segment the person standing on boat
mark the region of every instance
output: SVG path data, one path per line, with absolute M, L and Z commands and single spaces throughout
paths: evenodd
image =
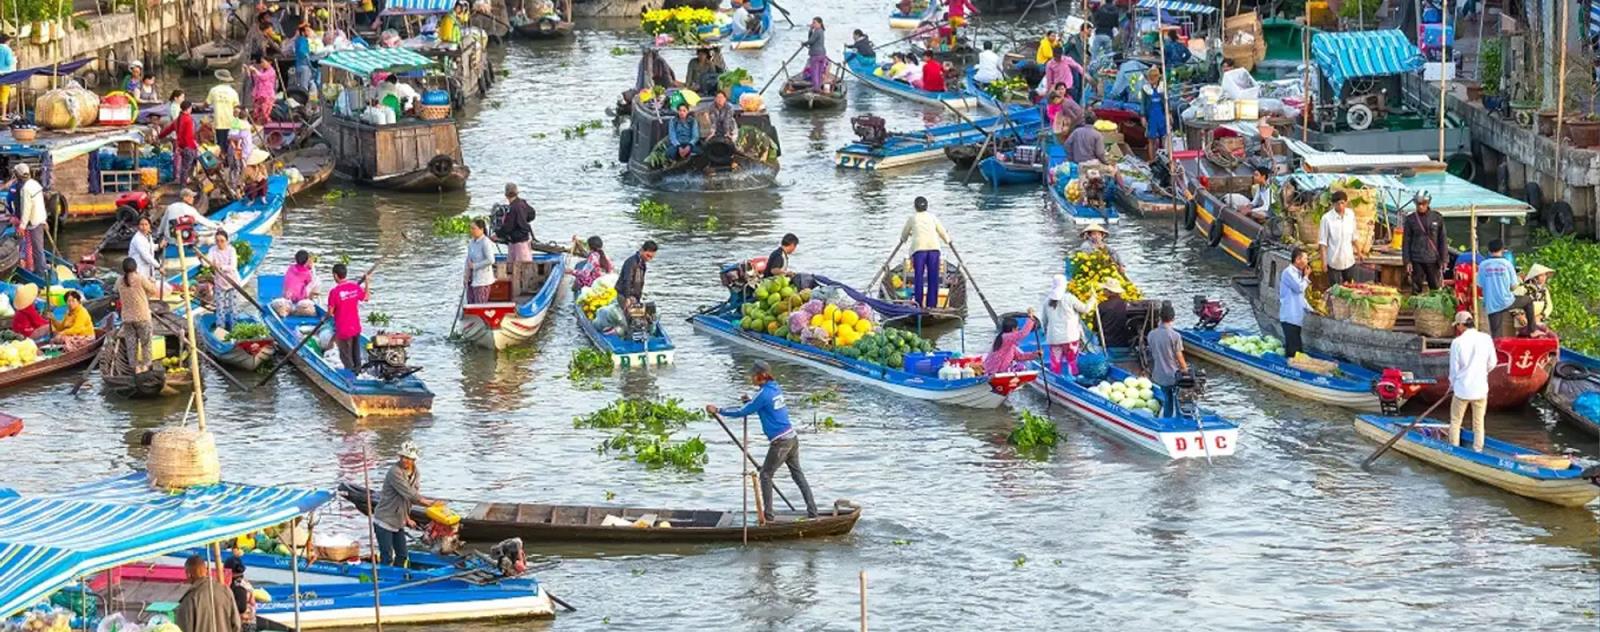
M 686 160 L 696 153 L 700 137 L 699 119 L 690 115 L 688 103 L 680 103 L 677 108 L 677 116 L 668 122 L 669 155 L 679 161 Z
M 161 263 L 157 257 L 159 240 L 153 233 L 152 222 L 148 217 L 141 217 L 135 233 L 131 239 L 128 252 L 130 258 L 136 263 L 137 271 L 146 278 L 155 278 L 157 271 L 161 269 Z
M 1447 237 L 1443 218 L 1437 213 L 1431 211 L 1431 199 L 1425 192 L 1418 192 L 1414 198 L 1416 210 L 1404 219 L 1402 256 L 1413 294 L 1421 294 L 1425 285 L 1428 290 L 1436 290 L 1440 287 L 1443 269 L 1449 263 Z
M 11 35 L 4 33 L 0 33 L 0 75 L 5 75 L 16 71 L 16 56 L 10 45 Z M 13 89 L 12 84 L 0 85 L 0 121 L 9 120 L 9 103 Z
M 1488 314 L 1489 332 L 1492 337 L 1501 337 L 1505 324 L 1505 319 L 1515 310 L 1523 310 L 1529 322 L 1533 321 L 1532 299 L 1528 295 L 1517 296 L 1514 290 L 1520 282 L 1513 263 L 1505 257 L 1503 243 L 1496 238 L 1488 243 L 1489 256 L 1478 263 L 1477 284 L 1481 290 L 1484 310 Z
M 184 632 L 241 632 L 241 618 L 230 589 L 211 577 L 206 560 L 198 555 L 191 555 L 186 560 L 184 566 L 187 581 L 190 585 L 181 598 L 173 615 L 173 623 Z
M 1074 59 L 1066 54 L 1065 46 L 1059 46 L 1054 49 L 1054 57 L 1044 66 L 1044 76 L 1038 87 L 1038 94 L 1046 94 L 1057 84 L 1064 84 L 1069 95 L 1075 93 L 1074 88 L 1076 84 L 1075 73 L 1081 74 L 1084 72 L 1082 66 Z
M 981 52 L 979 53 L 973 79 L 980 85 L 985 85 L 1004 78 L 1004 74 L 1001 65 L 1002 61 L 998 53 L 993 51 L 993 41 L 985 41 Z
M 513 183 L 507 183 L 504 188 L 507 209 L 495 232 L 495 239 L 507 245 L 507 259 L 512 262 L 531 263 L 533 259 L 531 245 L 533 238 L 531 223 L 536 217 L 536 210 L 520 196 L 518 186 Z
M 38 180 L 32 177 L 31 170 L 28 164 L 19 162 L 13 168 L 15 183 L 13 187 L 14 195 L 21 200 L 15 204 L 19 212 L 18 220 L 19 230 L 23 238 L 22 258 L 26 267 L 42 278 L 47 276 L 49 265 L 45 246 L 47 237 L 48 215 L 46 208 L 44 188 Z
M 489 302 L 490 293 L 495 280 L 494 266 L 495 262 L 495 246 L 486 234 L 486 225 L 482 219 L 474 219 L 469 229 L 470 236 L 465 273 L 467 289 L 466 303 L 470 305 L 480 304 Z
M 1292 265 L 1281 271 L 1278 288 L 1278 296 L 1279 304 L 1278 317 L 1284 340 L 1284 359 L 1293 359 L 1302 349 L 1302 326 L 1305 313 L 1311 307 L 1305 295 L 1310 285 L 1308 254 L 1305 250 L 1297 248 L 1293 254 Z
M 815 90 L 826 90 L 827 67 L 828 61 L 825 40 L 825 30 L 823 21 L 821 17 L 814 17 L 811 22 L 807 38 L 801 46 L 808 49 L 808 62 L 804 71 L 804 78 Z
M 1151 381 L 1161 387 L 1163 396 L 1162 415 L 1169 417 L 1178 416 L 1178 389 L 1179 377 L 1189 370 L 1185 355 L 1181 336 L 1172 328 L 1176 317 L 1175 311 L 1170 303 L 1163 303 L 1159 313 L 1161 324 L 1146 335 L 1146 341 L 1151 360 Z
M 1050 372 L 1060 375 L 1064 360 L 1070 375 L 1078 375 L 1078 357 L 1082 348 L 1084 330 L 1081 315 L 1092 312 L 1095 306 L 1093 302 L 1085 303 L 1067 290 L 1068 282 L 1064 275 L 1058 274 L 1053 277 L 1053 287 L 1044 304 L 1041 318 L 1048 349 Z
M 245 576 L 247 568 L 243 561 L 240 557 L 234 556 L 227 560 L 225 567 L 231 575 L 229 589 L 240 618 L 240 632 L 256 632 L 256 601 L 254 595 L 255 588 Z
M 170 134 L 174 135 L 173 146 L 173 166 L 175 183 L 180 188 L 185 188 L 198 160 L 199 145 L 196 136 L 196 129 L 192 114 L 193 104 L 185 99 L 179 105 L 179 114 L 159 133 L 158 138 L 165 138 Z
M 239 95 L 233 86 L 234 78 L 228 69 L 218 69 L 213 74 L 218 83 L 207 92 L 206 103 L 211 107 L 213 125 L 218 146 L 224 148 L 229 148 L 229 135 L 235 127 L 236 117 L 235 108 L 240 104 Z
M 941 268 L 941 243 L 952 243 L 950 237 L 936 216 L 928 211 L 928 202 L 925 197 L 919 196 L 914 201 L 914 213 L 905 223 L 902 230 L 902 241 L 909 240 L 911 245 L 911 259 L 913 267 L 913 288 L 911 297 L 913 303 L 930 309 L 936 306 L 939 295 Z
M 818 517 L 818 510 L 811 491 L 800 465 L 798 434 L 790 421 L 783 392 L 773 375 L 767 362 L 757 359 L 751 367 L 751 380 L 759 389 L 753 399 L 748 397 L 742 406 L 723 410 L 709 403 L 706 407 L 707 412 L 714 415 L 721 413 L 731 417 L 743 417 L 753 413 L 757 414 L 763 431 L 769 442 L 768 451 L 760 469 L 761 507 L 764 522 L 771 522 L 775 519 L 772 510 L 773 486 L 772 479 L 779 465 L 786 465 L 804 500 L 808 518 Z
M 625 309 L 642 302 L 642 296 L 648 265 L 656 256 L 658 249 L 658 244 L 652 240 L 647 240 L 636 253 L 627 258 L 622 265 L 620 270 L 616 288 L 618 292 L 618 303 Z
M 1347 194 L 1342 191 L 1336 191 L 1331 194 L 1332 208 L 1324 214 L 1320 224 L 1318 243 L 1319 255 L 1324 264 L 1330 287 L 1356 281 L 1353 272 L 1358 259 L 1355 252 L 1356 244 L 1356 223 L 1354 212 L 1349 208 Z
M 224 329 L 229 331 L 233 329 L 237 316 L 237 288 L 242 285 L 238 270 L 237 252 L 229 241 L 229 236 L 226 230 L 219 228 L 214 235 L 214 244 L 210 251 L 208 259 L 213 273 L 213 311 L 216 315 L 218 324 Z
M 263 125 L 271 121 L 271 112 L 276 99 L 277 87 L 277 73 L 270 60 L 258 52 L 252 56 L 251 64 L 247 69 L 246 73 L 251 85 L 252 115 L 256 124 Z
M 161 297 L 157 284 L 139 271 L 139 267 L 132 257 L 122 259 L 122 273 L 115 285 L 120 306 L 121 328 L 119 332 L 125 346 L 127 364 L 137 372 L 147 371 L 152 360 L 151 341 L 153 322 L 148 300 Z
M 946 14 L 950 31 L 949 45 L 952 50 L 956 48 L 961 28 L 967 25 L 969 15 L 975 16 L 980 12 L 971 0 L 948 0 Z
M 338 263 L 332 269 L 335 285 L 329 293 L 329 308 L 334 324 L 334 342 L 344 367 L 352 373 L 359 371 L 362 364 L 361 357 L 360 338 L 362 327 L 359 304 L 369 299 L 366 287 L 367 279 L 363 278 L 359 283 L 347 279 L 348 270 L 346 264 Z
M 1147 159 L 1151 162 L 1155 161 L 1156 152 L 1162 148 L 1170 128 L 1169 115 L 1167 108 L 1167 88 L 1160 68 L 1152 66 L 1146 70 L 1147 83 L 1143 87 L 1141 101 L 1147 140 Z
M 1460 429 L 1466 412 L 1470 407 L 1473 417 L 1473 449 L 1479 452 L 1483 451 L 1485 436 L 1485 419 L 1489 374 L 1495 366 L 1497 354 L 1493 340 L 1489 335 L 1476 329 L 1471 311 L 1457 312 L 1454 322 L 1456 337 L 1451 343 L 1449 357 L 1449 375 L 1452 397 L 1450 413 L 1449 439 L 1453 446 L 1460 447 Z
M 783 236 L 779 247 L 772 252 L 766 262 L 762 277 L 787 276 L 793 274 L 789 264 L 790 256 L 796 251 L 799 241 L 798 237 L 791 232 Z
M 410 509 L 414 506 L 434 506 L 438 502 L 423 496 L 420 490 L 420 476 L 416 462 L 420 457 L 420 450 L 414 442 L 406 441 L 399 449 L 397 462 L 387 471 L 376 506 L 371 513 L 375 528 L 381 564 L 402 567 L 406 566 L 408 561 L 406 527 L 416 527 L 410 516 Z

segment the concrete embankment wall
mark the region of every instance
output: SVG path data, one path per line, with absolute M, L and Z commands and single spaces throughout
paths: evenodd
M 111 13 L 77 18 L 87 27 L 69 31 L 64 39 L 43 45 L 17 40 L 13 42 L 19 68 L 31 67 L 94 57 L 100 60 L 91 66 L 100 78 L 120 76 L 130 60 L 142 59 L 147 66 L 160 64 L 167 53 L 176 54 L 226 33 L 227 19 L 221 8 L 223 0 L 136 0 L 148 7 L 141 13 Z

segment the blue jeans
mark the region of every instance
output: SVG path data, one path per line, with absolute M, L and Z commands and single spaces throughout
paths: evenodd
M 1162 417 L 1175 417 L 1179 416 L 1178 403 L 1178 392 L 1179 388 L 1175 385 L 1160 385 L 1162 390 Z
M 407 562 L 407 540 L 403 528 L 398 531 L 390 531 L 380 526 L 374 525 L 379 553 L 380 563 L 384 565 L 405 566 Z
M 920 250 L 912 253 L 913 273 L 913 285 L 912 300 L 915 304 L 928 308 L 936 306 L 939 293 L 941 267 L 939 250 Z

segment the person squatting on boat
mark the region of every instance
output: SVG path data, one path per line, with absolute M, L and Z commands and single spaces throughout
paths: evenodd
M 911 297 L 914 304 L 927 308 L 936 307 L 939 294 L 941 267 L 940 255 L 941 243 L 952 243 L 950 237 L 936 216 L 927 210 L 928 202 L 925 197 L 919 196 L 914 200 L 914 214 L 908 218 L 902 229 L 901 241 L 910 240 L 913 269 L 913 288 Z
M 1479 452 L 1483 450 L 1485 438 L 1485 416 L 1487 404 L 1489 374 L 1496 364 L 1496 351 L 1492 337 L 1475 328 L 1473 315 L 1465 310 L 1457 313 L 1453 323 L 1456 335 L 1450 346 L 1449 373 L 1451 396 L 1449 438 L 1452 445 L 1459 448 L 1461 426 L 1466 412 L 1471 408 L 1473 425 L 1473 449 Z
M 798 237 L 792 233 L 788 233 L 783 236 L 779 246 L 768 256 L 763 273 L 763 277 L 786 276 L 793 274 L 789 264 L 790 257 L 797 249 L 799 241 Z
M 762 430 L 769 442 L 768 451 L 760 469 L 760 507 L 765 522 L 774 521 L 772 509 L 773 487 L 772 479 L 779 465 L 786 465 L 804 500 L 807 518 L 818 517 L 818 510 L 810 487 L 801 468 L 798 434 L 790 421 L 783 392 L 772 373 L 768 362 L 757 360 L 751 365 L 751 380 L 758 388 L 755 398 L 744 396 L 743 406 L 725 409 L 709 404 L 705 408 L 712 415 L 721 413 L 731 417 L 744 417 L 754 412 L 759 418 Z
M 406 528 L 416 528 L 416 524 L 410 517 L 410 509 L 414 506 L 427 507 L 438 503 L 422 495 L 417 461 L 420 457 L 420 450 L 415 443 L 408 441 L 401 446 L 395 463 L 386 474 L 376 506 L 372 514 L 381 564 L 405 567 L 408 561 Z
M 1040 353 L 1036 351 L 1020 351 L 1020 345 L 1033 331 L 1037 317 L 1035 310 L 1030 307 L 1027 312 L 1027 316 L 1019 327 L 1015 319 L 1005 319 L 991 346 L 991 351 L 983 356 L 982 365 L 987 375 L 1017 371 L 1026 368 L 1026 362 L 1040 359 Z
M 309 252 L 303 249 L 296 252 L 294 261 L 285 270 L 283 281 L 283 293 L 281 297 L 273 299 L 269 307 L 280 317 L 285 317 L 291 314 L 301 316 L 314 316 L 316 312 L 315 300 L 321 293 L 320 284 L 315 275 L 313 258 Z

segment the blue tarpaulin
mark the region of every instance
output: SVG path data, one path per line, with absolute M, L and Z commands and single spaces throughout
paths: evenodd
M 847 285 L 819 275 L 814 275 L 814 279 L 821 285 L 838 287 L 854 300 L 864 303 L 887 320 L 914 316 L 924 311 L 914 304 L 901 304 L 875 299 Z
M 450 11 L 457 4 L 457 0 L 388 0 L 382 12 L 383 15 L 424 15 L 445 13 Z
M 19 84 L 37 75 L 49 76 L 53 75 L 62 76 L 70 75 L 94 60 L 94 58 L 89 58 L 56 65 L 48 65 L 25 69 L 0 75 L 0 85 L 8 85 Z
M 1313 35 L 1311 46 L 1313 57 L 1322 76 L 1327 80 L 1335 95 L 1339 95 L 1346 82 L 1352 79 L 1409 73 L 1422 69 L 1425 60 L 1415 45 L 1400 30 L 1376 30 L 1369 31 L 1329 33 L 1319 32 Z
M 1157 8 L 1170 12 L 1185 13 L 1208 15 L 1216 12 L 1218 6 L 1214 5 L 1176 0 L 1140 0 L 1138 7 L 1142 9 L 1153 10 Z
M 0 617 L 9 616 L 28 607 L 84 575 L 180 550 L 199 546 L 288 521 L 329 501 L 333 493 L 323 490 L 252 486 L 224 483 L 172 493 L 152 488 L 143 471 L 57 493 L 23 494 L 0 488 Z

